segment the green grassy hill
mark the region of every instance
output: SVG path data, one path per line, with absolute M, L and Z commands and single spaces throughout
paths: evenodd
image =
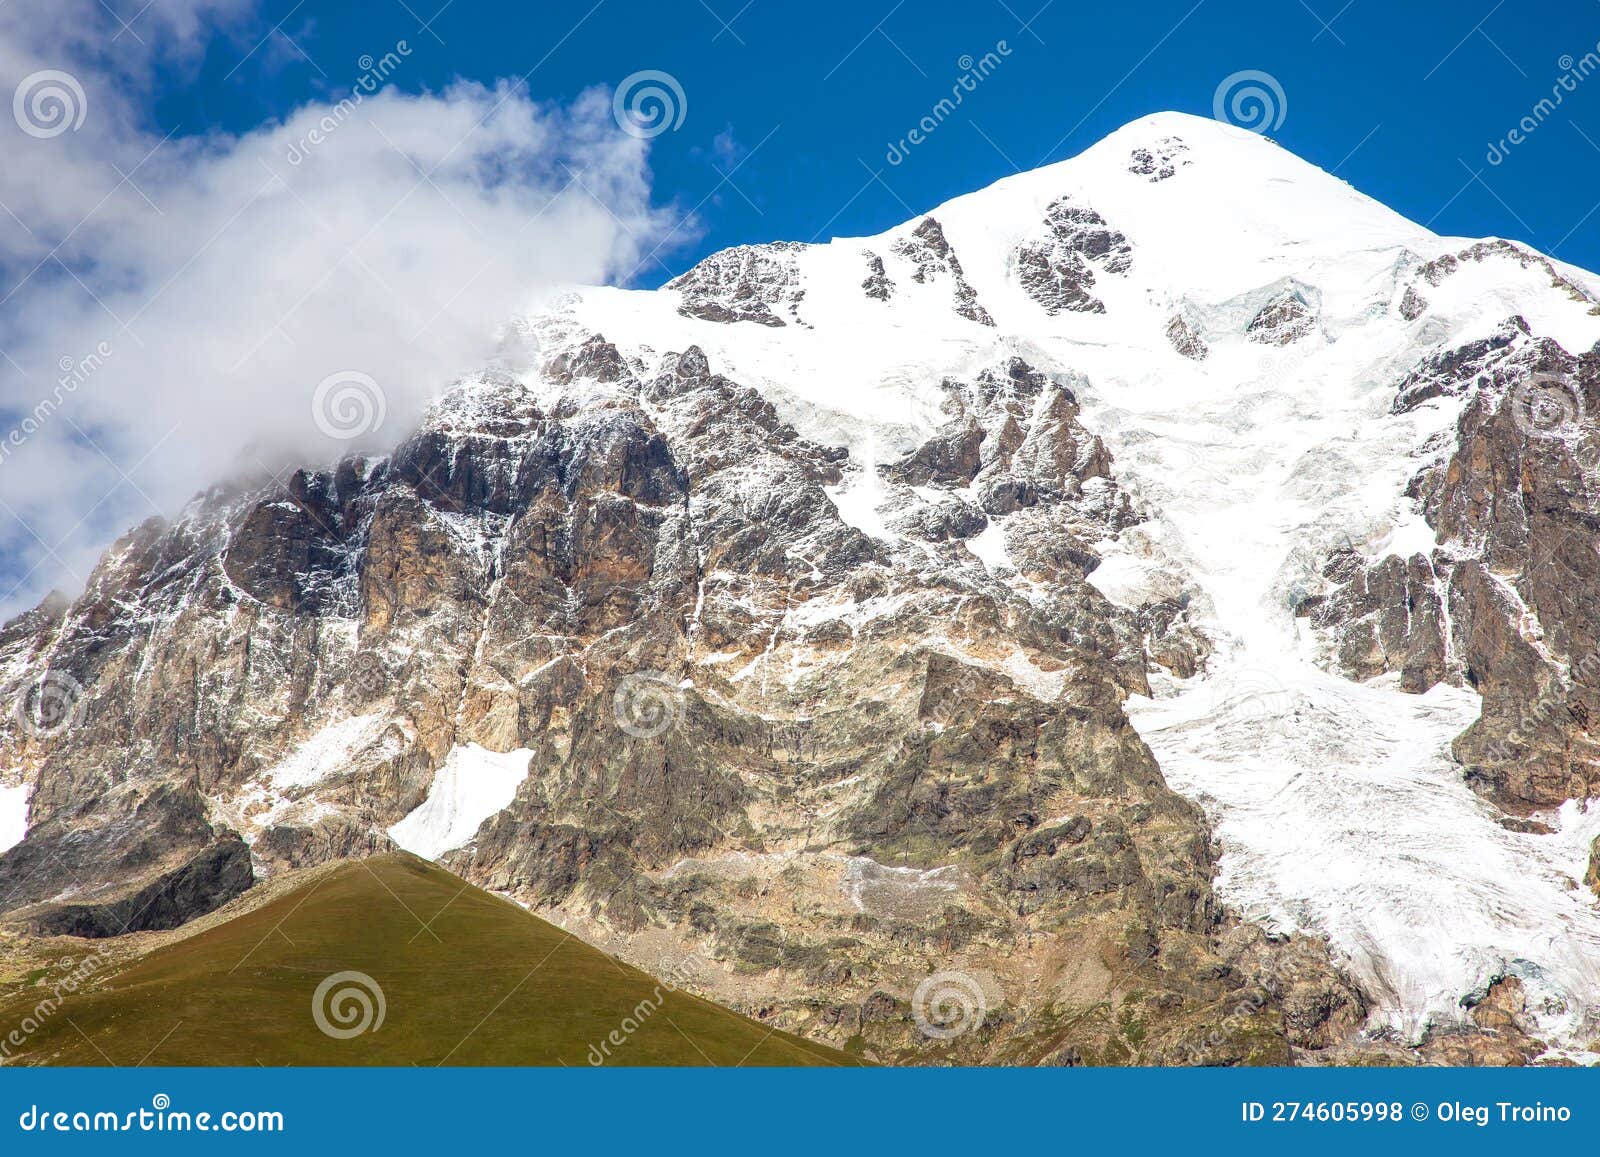
M 122 1065 L 817 1065 L 854 1063 L 851 1058 L 667 987 L 507 902 L 413 856 L 391 855 L 336 866 L 247 911 L 128 962 L 109 965 L 41 1017 L 39 1001 L 51 996 L 47 978 L 0 992 L 0 1037 L 26 1022 L 36 1026 L 8 1050 L 12 1063 Z M 330 982 L 317 1002 L 318 989 L 331 975 L 362 972 L 382 990 L 382 1020 L 362 978 Z M 320 1003 L 322 1024 L 339 1033 L 368 1024 L 367 1030 L 341 1038 L 321 1028 L 313 1006 Z M 84 940 L 77 956 L 95 947 Z

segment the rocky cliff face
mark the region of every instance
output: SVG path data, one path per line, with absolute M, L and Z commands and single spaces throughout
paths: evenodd
M 1586 280 L 1515 246 L 1434 239 L 1248 134 L 1158 117 L 1067 163 L 953 202 L 878 238 L 732 249 L 654 292 L 587 291 L 521 326 L 538 363 L 459 382 L 391 454 L 219 485 L 171 521 L 140 526 L 110 549 L 80 598 L 52 600 L 0 630 L 0 693 L 18 707 L 0 736 L 2 778 L 31 789 L 27 838 L 0 856 L 0 912 L 32 931 L 97 936 L 167 927 L 226 902 L 260 875 L 407 846 L 530 906 L 588 940 L 771 1023 L 884 1059 L 911 1062 L 1226 1063 L 1433 1057 L 1523 1061 L 1592 1029 L 1600 982 L 1563 957 L 1523 977 L 1522 932 L 1587 944 L 1588 812 L 1531 813 L 1599 793 L 1587 727 L 1600 685 L 1594 646 L 1600 525 L 1590 504 L 1596 372 Z M 1383 798 L 1435 844 L 1446 821 L 1522 842 L 1452 867 L 1470 901 L 1461 974 L 1423 983 L 1391 929 L 1361 923 L 1416 883 L 1376 865 L 1383 841 L 1286 850 L 1273 840 L 1337 809 L 1273 812 L 1345 768 L 1442 776 L 1454 811 Z M 1348 854 L 1357 887 L 1401 889 L 1337 920 L 1308 861 Z M 1514 896 L 1516 867 L 1536 860 L 1558 896 Z M 1277 223 L 1291 209 L 1330 235 L 1286 239 Z M 1451 754 L 1435 733 L 1477 694 L 1482 716 L 1461 716 Z
M 389 459 L 297 474 L 259 491 L 208 495 L 172 527 L 146 526 L 113 549 L 84 598 L 13 642 L 13 669 L 26 678 L 39 662 L 84 690 L 73 726 L 16 751 L 37 761 L 30 838 L 0 861 L 9 902 L 42 930 L 103 936 L 207 911 L 250 883 L 243 835 L 263 872 L 388 848 L 388 829 L 423 803 L 433 771 L 463 744 L 524 753 L 527 773 L 514 797 L 444 862 L 651 966 L 696 953 L 716 963 L 707 991 L 830 1041 L 917 1059 L 916 985 L 956 966 L 988 977 L 997 1014 L 961 1055 L 1111 1060 L 1197 1049 L 1196 1058 L 1287 1057 L 1273 961 L 1253 965 L 1259 999 L 1246 1018 L 1228 1012 L 1247 983 L 1223 958 L 1206 825 L 1197 809 L 1173 794 L 1119 708 L 1124 695 L 1146 690 L 1143 630 L 1084 580 L 1097 561 L 1091 545 L 1131 519 L 1103 445 L 1080 424 L 1073 391 L 1018 359 L 942 385 L 948 417 L 924 443 L 882 468 L 893 547 L 844 522 L 829 494 L 850 465 L 843 452 L 801 439 L 757 392 L 716 373 L 698 348 L 668 356 L 649 374 L 596 334 L 552 368 L 569 390 L 605 393 L 544 410 L 512 384 L 485 379 L 460 389 Z M 1089 1033 L 1038 1023 L 1139 986 L 1149 1041 L 1126 1053 L 1113 1017 Z M 996 577 L 964 544 L 987 530 L 991 513 L 1007 516 L 1008 578 Z M 1338 986 L 1324 959 L 1317 983 Z
M 1398 671 L 1404 688 L 1419 692 L 1448 679 L 1473 687 L 1485 697 L 1482 716 L 1455 744 L 1470 783 L 1513 812 L 1599 795 L 1595 743 L 1588 733 L 1600 679 L 1595 613 L 1600 543 L 1592 478 L 1600 459 L 1600 432 L 1589 415 L 1596 399 L 1597 361 L 1594 349 L 1571 356 L 1554 339 L 1533 337 L 1525 320 L 1513 316 L 1493 336 L 1434 355 L 1401 381 L 1395 406 L 1402 409 L 1444 396 L 1464 400 L 1455 429 L 1410 485 L 1440 545 L 1406 559 L 1391 555 L 1369 566 L 1351 549 L 1330 557 L 1326 570 L 1335 592 L 1311 609 L 1314 620 L 1338 638 L 1338 666 L 1357 679 Z

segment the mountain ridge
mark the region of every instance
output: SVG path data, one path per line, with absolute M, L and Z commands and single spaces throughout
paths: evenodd
M 1600 586 L 1587 459 L 1599 384 L 1594 282 L 1515 244 L 1436 237 L 1252 133 L 1172 113 L 1136 121 L 1073 159 L 998 182 L 871 238 L 739 247 L 714 255 L 661 290 L 583 289 L 515 325 L 507 346 L 537 360 L 460 382 L 393 454 L 294 473 L 281 487 L 206 496 L 171 527 L 143 526 L 111 549 L 83 597 L 0 631 L 1 686 L 24 697 L 46 671 L 78 685 L 64 729 L 5 732 L 11 778 L 32 792 L 26 839 L 0 857 L 0 894 L 40 929 L 89 903 L 125 920 L 114 893 L 131 879 L 165 887 L 238 833 L 260 873 L 382 851 L 418 833 L 453 871 L 530 904 L 636 964 L 704 947 L 720 965 L 705 993 L 826 1041 L 865 1035 L 883 1055 L 978 1061 L 1227 1063 L 1250 1059 L 1593 1057 L 1600 1032 L 1600 917 L 1579 883 L 1600 830 L 1599 786 L 1582 721 L 1600 693 L 1587 653 Z M 935 1052 L 908 1009 L 921 980 L 955 970 L 970 1001 L 1003 1009 Z M 1515 1008 L 1486 1028 L 1477 1007 Z

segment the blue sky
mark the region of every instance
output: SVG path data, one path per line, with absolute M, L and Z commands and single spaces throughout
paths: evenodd
M 494 354 L 489 330 L 553 285 L 603 280 L 655 286 L 727 244 L 875 233 L 1010 173 L 1071 156 L 1126 122 L 1166 108 L 1211 116 L 1227 80 L 1249 72 L 1272 94 L 1273 137 L 1403 213 L 1445 234 L 1506 236 L 1600 271 L 1600 3 L 1164 0 L 1120 7 L 1052 0 L 782 4 L 777 0 L 564 0 L 511 4 L 473 0 L 9 0 L 0 3 L 0 93 L 14 96 L 0 133 L 0 620 L 55 587 L 78 590 L 108 542 L 148 516 L 171 517 L 194 492 L 231 473 L 270 478 L 295 465 L 393 445 L 440 386 Z M 611 91 L 650 73 L 674 106 L 661 131 L 620 132 Z M 359 440 L 319 419 L 330 389 L 374 403 Z M 937 122 L 920 143 L 903 145 L 928 117 Z
M 1071 155 L 1123 123 L 1160 108 L 1210 114 L 1219 81 L 1246 68 L 1271 73 L 1285 93 L 1285 116 L 1274 136 L 1287 147 L 1441 233 L 1511 236 L 1590 269 L 1600 268 L 1600 185 L 1600 76 L 1581 82 L 1496 166 L 1485 158 L 1600 40 L 1600 4 L 1587 1 L 1381 3 L 1377 0 L 1177 0 L 1115 5 L 1017 0 L 815 2 L 801 6 L 766 0 L 484 2 L 475 0 L 379 0 L 359 5 L 274 0 L 255 24 L 211 46 L 200 68 L 171 71 L 154 113 L 163 131 L 243 130 L 305 101 L 348 92 L 364 54 L 379 55 L 403 38 L 413 51 L 392 83 L 411 90 L 437 89 L 456 77 L 524 79 L 534 98 L 562 100 L 649 68 L 672 74 L 686 94 L 683 125 L 654 139 L 651 162 L 657 199 L 697 213 L 697 234 L 680 233 L 639 281 L 654 284 L 720 246 L 748 241 L 876 232 L 942 200 L 1022 169 Z M 951 118 L 899 166 L 886 165 L 885 152 L 957 82 L 963 57 L 980 58 L 1003 40 L 1012 51 Z

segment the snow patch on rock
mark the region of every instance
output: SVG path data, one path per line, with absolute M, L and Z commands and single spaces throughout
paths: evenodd
M 473 742 L 453 748 L 438 770 L 425 801 L 387 832 L 400 848 L 431 860 L 468 843 L 486 820 L 510 805 L 528 772 L 532 749 L 521 748 L 505 753 L 493 752 Z
M 280 791 L 313 786 L 347 768 L 356 754 L 379 738 L 386 727 L 387 716 L 375 713 L 349 717 L 328 725 L 301 743 L 281 761 L 265 770 L 260 777 Z
M 26 783 L 13 786 L 0 786 L 0 854 L 19 844 L 28 831 L 30 788 Z

